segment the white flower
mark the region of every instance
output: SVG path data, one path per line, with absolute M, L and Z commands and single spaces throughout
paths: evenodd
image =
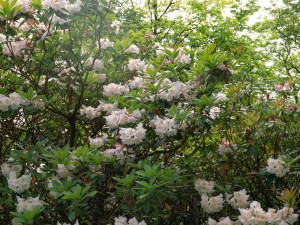
M 114 219 L 115 221 L 114 225 L 128 225 L 127 222 L 127 218 L 125 217 L 120 216 L 120 217 Z
M 126 50 L 125 51 L 126 53 L 130 53 L 139 54 L 139 50 L 138 46 L 137 46 L 133 44 Z
M 209 217 L 208 224 L 209 225 L 233 225 L 234 223 L 235 222 L 231 221 L 229 217 L 225 217 L 227 218 L 221 218 L 218 223 L 217 221 L 210 218 Z
M 105 116 L 104 118 L 106 119 L 107 123 L 106 123 L 109 128 L 115 128 L 120 125 L 124 125 L 128 123 L 132 123 L 136 122 L 140 117 L 141 119 L 141 112 L 140 110 L 136 110 L 134 111 L 130 114 L 127 110 L 128 109 L 124 109 L 122 110 L 116 110 L 111 112 L 111 115 Z
M 157 135 L 161 137 L 165 135 L 166 136 L 172 136 L 176 135 L 178 129 L 178 125 L 176 123 L 174 118 L 171 119 L 167 118 L 161 118 L 157 116 L 155 116 L 155 118 L 150 121 L 151 126 L 155 127 L 155 131 Z
M 121 217 L 115 218 L 115 222 L 114 225 L 147 225 L 144 220 L 142 222 L 138 223 L 137 219 L 135 217 L 131 219 L 130 218 L 127 224 L 127 218 L 125 217 L 119 216 Z
M 228 203 L 234 208 L 236 209 L 241 208 L 245 208 L 250 205 L 249 204 L 248 200 L 249 198 L 249 194 L 248 196 L 245 189 L 238 191 L 233 193 L 233 197 L 229 199 Z
M 8 187 L 12 190 L 17 193 L 21 193 L 30 188 L 30 184 L 32 179 L 31 176 L 32 175 L 22 175 L 21 177 L 17 178 L 17 176 L 16 172 L 13 171 L 9 173 L 8 182 Z
M 58 168 L 56 169 L 57 175 L 61 178 L 68 177 L 71 173 L 68 169 L 64 164 L 57 164 Z
M 107 134 L 105 134 L 101 137 L 93 138 L 89 137 L 89 139 L 88 137 L 89 143 L 91 146 L 95 146 L 99 147 L 103 145 L 107 140 L 108 137 Z
M 0 34 L 0 44 L 6 41 L 6 36 L 2 34 Z
M 136 89 L 140 88 L 143 84 L 144 83 L 144 79 L 140 77 L 135 77 L 137 76 L 133 77 L 133 80 L 130 80 L 129 83 L 129 87 L 132 89 Z
M 7 178 L 8 178 L 10 173 L 13 172 L 17 175 L 15 176 L 19 176 L 22 169 L 23 168 L 22 165 L 17 165 L 13 164 L 3 163 L 1 166 L 1 173 Z
M 143 127 L 142 123 L 139 123 L 135 129 L 133 128 L 121 128 L 119 132 L 120 136 L 121 142 L 127 145 L 140 144 L 143 140 L 145 137 L 146 131 Z
M 69 223 L 62 223 L 62 224 L 58 222 L 57 221 L 57 225 L 73 225 Z M 74 225 L 80 225 L 77 219 Z
M 116 110 L 118 107 L 118 102 L 112 103 L 114 104 L 109 103 L 105 103 L 100 101 L 100 103 L 98 107 L 96 108 L 100 111 L 107 112 L 108 114 L 112 113 L 112 111 Z
M 224 93 L 218 93 L 213 97 L 215 98 L 215 102 L 225 101 L 228 100 L 228 99 Z
M 100 70 L 104 68 L 104 64 L 102 60 L 98 59 L 88 58 L 87 61 L 87 65 L 88 67 L 92 67 L 92 69 L 96 70 Z
M 145 62 L 140 60 L 141 59 L 130 59 L 128 65 L 128 69 L 131 71 L 144 71 L 146 68 L 146 64 Z
M 102 49 L 106 49 L 107 48 L 113 47 L 113 45 L 114 43 L 109 41 L 108 39 L 100 39 L 100 45 Z
M 82 108 L 80 110 L 80 114 L 91 120 L 99 116 L 100 114 L 100 112 L 96 109 L 98 108 L 92 108 L 94 107 L 82 105 Z
M 217 196 L 213 197 L 209 197 L 205 194 L 201 196 L 201 206 L 205 212 L 209 213 L 213 213 L 221 211 L 223 207 L 223 195 L 221 194 Z
M 100 83 L 104 83 L 105 82 L 107 78 L 106 74 L 100 73 L 101 74 L 94 73 L 96 74 L 93 74 L 92 78 L 96 81 L 94 82 Z
M 289 168 L 288 167 L 284 161 L 280 159 L 277 159 L 269 158 L 267 162 L 268 163 L 267 170 L 269 173 L 274 174 L 278 177 L 282 177 L 285 176 L 286 173 L 289 172 Z
M 185 64 L 189 64 L 191 59 L 190 56 L 191 55 L 185 54 L 185 53 L 183 49 L 181 47 L 179 50 L 178 57 L 176 58 L 179 62 L 180 63 Z
M 298 221 L 298 216 L 300 215 L 292 213 L 295 211 L 291 208 L 285 207 L 281 209 L 276 211 L 276 209 L 269 208 L 267 212 L 264 211 L 261 207 L 260 203 L 255 201 L 250 204 L 250 208 L 246 209 L 243 209 L 239 208 L 240 213 L 239 220 L 242 224 L 265 224 L 269 223 L 284 224 L 292 224 Z
M 191 89 L 191 88 L 190 84 L 184 84 L 184 83 L 180 81 L 172 82 L 170 79 L 166 78 L 165 78 L 160 85 L 160 89 L 161 89 L 160 93 L 158 95 L 159 98 L 162 99 L 169 101 L 174 100 L 172 99 L 177 99 L 182 96 L 181 95 L 185 97 L 185 99 L 187 99 L 189 98 L 189 94 L 188 94 Z M 158 85 L 158 82 L 157 84 L 154 85 Z
M 218 107 L 212 107 L 210 110 L 209 115 L 212 119 L 216 119 L 221 111 L 222 110 Z
M 66 0 L 43 0 L 42 2 L 43 8 L 47 10 L 48 9 L 53 8 L 54 10 L 61 11 L 64 9 L 67 9 L 69 4 L 68 3 Z
M 44 204 L 44 202 L 40 200 L 39 201 L 39 197 L 34 198 L 30 197 L 26 199 L 21 198 L 17 196 L 17 202 L 18 200 L 17 207 L 17 212 L 22 213 L 25 209 L 29 211 L 32 211 L 35 207 L 39 206 L 43 206 Z
M 2 47 L 3 47 L 3 54 L 7 55 L 12 56 L 12 55 L 17 56 L 21 55 L 22 53 L 21 51 L 26 48 L 27 48 L 27 40 L 19 40 L 21 41 L 16 41 L 4 44 Z
M 127 151 L 127 150 L 124 145 L 119 144 L 115 144 L 115 148 L 109 149 L 107 149 L 104 153 L 104 154 L 106 157 L 111 158 L 115 155 L 116 156 L 119 158 L 123 156 L 123 152 L 126 151 Z
M 215 182 L 213 181 L 208 181 L 200 179 L 196 179 L 195 182 L 194 186 L 196 190 L 197 190 L 200 195 L 203 194 L 210 194 L 214 192 L 214 186 Z
M 103 87 L 103 95 L 108 97 L 111 96 L 119 96 L 125 94 L 129 92 L 129 90 L 128 86 L 126 86 L 119 84 L 109 83 L 111 84 L 105 85 Z

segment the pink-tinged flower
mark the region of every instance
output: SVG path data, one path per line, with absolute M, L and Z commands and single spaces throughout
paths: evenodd
M 290 88 L 290 83 L 288 82 L 286 82 L 283 86 L 282 90 L 285 91 L 289 90 L 291 87 Z
M 275 84 L 275 91 L 277 92 L 281 92 L 283 89 L 283 85 L 281 84 Z

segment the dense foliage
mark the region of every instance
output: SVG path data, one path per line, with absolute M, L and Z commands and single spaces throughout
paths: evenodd
M 300 149 L 299 70 L 299 39 L 298 2 L 285 0 L 282 6 L 270 9 L 271 17 L 250 26 L 247 19 L 260 8 L 252 0 L 247 3 L 236 1 L 187 1 L 183 2 L 150 0 L 139 6 L 137 2 L 87 0 L 83 1 L 53 0 L 0 0 L 0 181 L 0 224 L 109 224 L 124 225 L 163 224 L 168 225 L 213 224 L 299 224 Z

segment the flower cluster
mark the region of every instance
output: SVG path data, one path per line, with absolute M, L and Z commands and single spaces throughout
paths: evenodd
M 120 136 L 120 138 L 123 144 L 131 145 L 134 144 L 140 144 L 143 140 L 145 137 L 146 133 L 146 129 L 144 129 L 142 123 L 139 123 L 136 128 L 121 128 L 119 132 Z
M 128 69 L 131 71 L 144 71 L 146 68 L 146 63 L 143 61 L 139 59 L 130 59 L 128 65 Z
M 8 96 L 10 97 L 7 97 L 3 95 L 0 94 L 0 111 L 8 111 L 10 109 L 14 110 L 18 109 L 22 105 L 28 105 L 28 101 L 27 101 L 20 97 L 20 95 L 15 92 L 12 93 Z
M 107 39 L 100 39 L 100 44 L 102 49 L 110 48 L 114 46 L 112 45 L 115 44 Z
M 276 211 L 276 209 L 269 208 L 267 212 L 265 211 L 261 208 L 261 204 L 258 202 L 254 201 L 250 203 L 250 208 L 246 209 L 239 209 L 241 215 L 238 217 L 241 223 L 245 225 L 257 224 L 276 223 L 280 223 L 280 225 L 284 225 L 293 224 L 298 221 L 298 216 L 300 215 L 292 213 L 295 211 L 291 208 L 285 207 L 281 209 Z
M 16 172 L 10 172 L 9 175 L 8 180 L 7 178 L 8 183 L 8 187 L 12 190 L 17 193 L 21 193 L 30 188 L 30 184 L 32 179 L 31 176 L 32 175 L 25 175 L 25 174 L 20 177 L 19 178 Z
M 88 138 L 89 142 L 89 143 L 91 146 L 95 146 L 99 147 L 103 145 L 107 140 L 108 137 L 107 134 L 105 134 L 101 137 L 92 138 L 90 137 Z
M 205 194 L 204 194 L 202 195 L 201 196 L 201 206 L 205 212 L 209 213 L 213 213 L 221 211 L 223 207 L 223 202 L 224 202 L 222 194 L 218 195 L 219 196 L 210 197 Z
M 129 53 L 139 54 L 139 50 L 140 51 L 138 47 L 139 46 L 137 46 L 134 44 L 133 44 L 124 52 Z
M 209 194 L 214 192 L 214 188 L 215 182 L 213 181 L 208 181 L 200 179 L 196 179 L 194 185 L 195 188 L 200 195 L 203 194 Z
M 142 115 L 142 113 L 140 110 L 136 110 L 131 113 L 128 112 L 127 109 L 122 109 L 124 110 L 116 110 L 111 112 L 111 115 L 105 116 L 107 126 L 110 128 L 115 128 L 119 126 L 120 125 L 124 125 L 129 123 L 133 123 L 140 119 Z
M 88 58 L 86 64 L 87 62 L 87 66 L 90 67 L 95 70 L 100 70 L 104 68 L 104 64 L 102 60 L 98 59 L 90 58 Z
M 228 217 L 224 218 L 221 218 L 218 223 L 216 220 L 215 220 L 211 218 L 208 219 L 208 225 L 228 225 L 239 224 L 234 222 Z
M 103 88 L 103 95 L 108 97 L 111 96 L 119 96 L 125 94 L 129 92 L 129 90 L 128 86 L 119 84 L 111 83 L 107 85 L 104 85 Z
M 228 202 L 232 207 L 236 209 L 241 208 L 245 208 L 249 206 L 249 200 L 248 202 L 249 196 L 244 188 L 243 190 L 242 190 L 238 191 L 233 193 L 233 196 L 230 198 L 229 198 Z
M 43 0 L 42 2 L 43 8 L 47 10 L 51 8 L 57 11 L 62 11 L 67 10 L 71 12 L 78 11 L 80 10 L 81 2 L 82 1 L 77 1 L 73 4 L 70 4 L 69 1 L 65 0 L 59 0 L 61 1 L 53 0 Z
M 165 135 L 166 136 L 172 136 L 176 135 L 178 128 L 178 127 L 174 118 L 170 119 L 171 118 L 161 118 L 157 116 L 155 116 L 155 118 L 150 121 L 151 126 L 155 127 L 155 131 L 157 135 L 161 137 Z
M 98 108 L 92 108 L 94 107 L 82 105 L 82 108 L 80 110 L 80 114 L 91 120 L 99 116 L 100 114 L 100 112 L 96 109 Z
M 222 110 L 218 107 L 212 107 L 209 112 L 209 114 L 210 118 L 215 119 L 219 116 L 219 114 L 221 111 Z
M 22 212 L 25 210 L 32 211 L 35 207 L 39 206 L 43 206 L 44 204 L 44 202 L 40 200 L 39 201 L 39 197 L 34 198 L 30 197 L 26 199 L 24 199 L 20 197 L 17 196 L 17 202 L 18 200 L 17 207 L 17 212 L 21 213 Z
M 113 112 L 111 111 L 117 110 L 118 106 L 118 102 L 112 103 L 110 103 L 100 102 L 99 106 L 97 108 L 99 111 L 106 112 L 110 114 Z
M 180 98 L 181 94 L 185 99 L 189 99 L 189 92 L 190 92 L 192 88 L 190 84 L 186 84 L 180 81 L 172 82 L 170 79 L 166 78 L 162 81 L 162 82 L 160 87 L 161 91 L 158 95 L 159 98 L 162 99 L 169 101 Z
M 25 38 L 25 40 L 21 40 L 15 41 L 10 42 L 3 45 L 3 53 L 4 55 L 13 56 L 18 56 L 22 55 L 22 50 L 26 49 L 28 46 L 28 42 Z
M 140 222 L 139 223 L 135 217 L 134 217 L 130 219 L 127 222 L 127 218 L 122 216 L 115 218 L 115 222 L 114 225 L 147 225 L 144 220 Z
M 17 165 L 13 164 L 3 163 L 1 166 L 1 171 L 2 175 L 6 177 L 7 178 L 8 178 L 10 173 L 13 173 L 17 175 L 15 176 L 19 176 L 21 171 L 23 167 L 22 165 Z
M 73 225 L 69 223 L 62 223 L 62 224 L 58 222 L 57 225 Z M 74 225 L 80 225 L 77 219 Z
M 267 168 L 266 168 L 269 173 L 274 174 L 278 177 L 282 177 L 285 176 L 286 173 L 289 172 L 289 168 L 283 160 L 279 159 L 277 159 L 269 158 L 267 162 L 268 165 Z

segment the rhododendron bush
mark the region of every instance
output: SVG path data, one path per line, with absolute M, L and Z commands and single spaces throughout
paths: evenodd
M 190 45 L 183 41 L 175 44 L 167 36 L 159 39 L 158 28 L 152 33 L 147 21 L 137 17 L 144 28 L 133 31 L 135 24 L 128 23 L 133 18 L 119 15 L 128 13 L 125 3 L 110 1 L 88 0 L 83 1 L 51 0 L 0 0 L 0 166 L 0 224 L 114 224 L 118 225 L 175 224 L 299 224 L 299 117 L 299 78 L 293 75 L 278 82 L 246 73 L 251 67 L 251 63 L 242 64 L 249 52 L 220 45 L 217 39 L 209 39 L 202 44 Z

